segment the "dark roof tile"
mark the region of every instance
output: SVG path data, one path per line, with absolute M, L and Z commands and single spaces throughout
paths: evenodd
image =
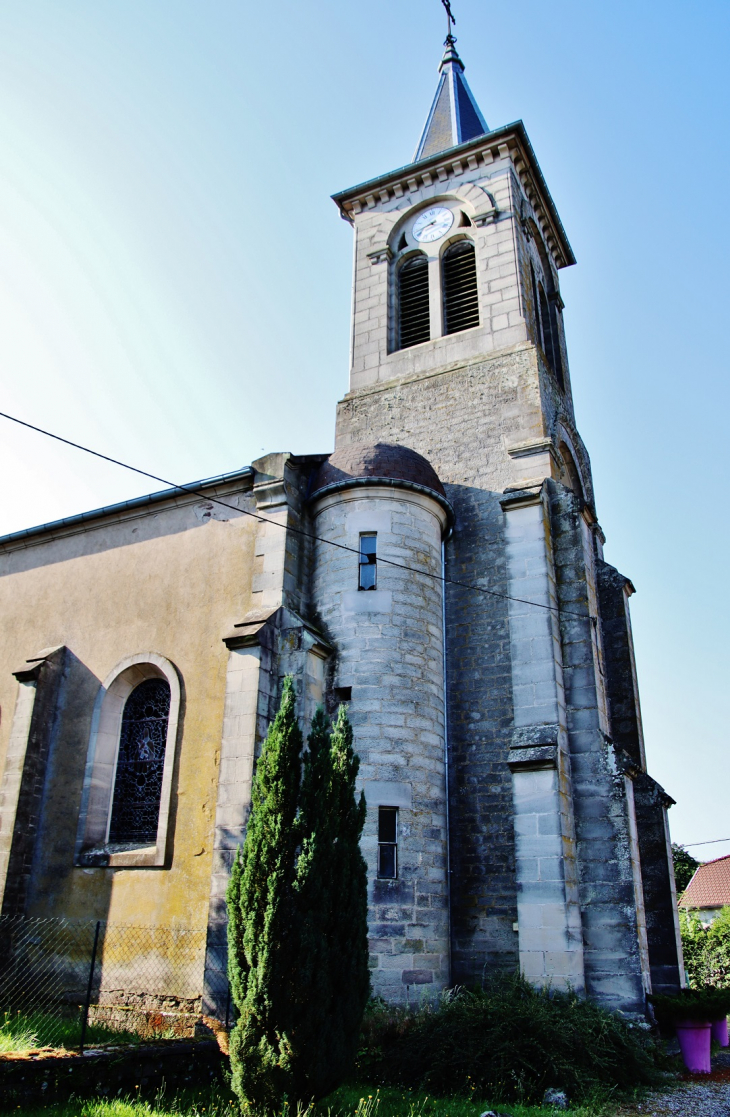
M 325 488 L 351 480 L 370 479 L 401 480 L 427 488 L 445 498 L 444 489 L 434 469 L 425 458 L 410 448 L 396 444 L 380 442 L 374 444 L 366 443 L 355 443 L 336 450 L 325 463 L 321 465 L 316 475 L 312 491 L 313 495 Z

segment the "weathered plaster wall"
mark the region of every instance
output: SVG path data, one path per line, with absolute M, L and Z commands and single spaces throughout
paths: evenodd
M 179 497 L 168 503 L 90 523 L 77 530 L 59 531 L 40 546 L 5 545 L 0 551 L 0 605 L 4 634 L 0 656 L 0 766 L 4 761 L 19 685 L 13 675 L 26 658 L 49 646 L 65 645 L 69 652 L 59 701 L 61 710 L 49 755 L 33 868 L 27 887 L 26 912 L 33 915 L 147 924 L 206 926 L 228 651 L 221 638 L 250 609 L 256 521 L 198 498 Z M 183 701 L 173 785 L 168 866 L 162 869 L 73 868 L 73 855 L 92 710 L 101 681 L 124 656 L 154 650 L 175 664 L 182 682 Z M 255 509 L 249 480 L 212 491 L 240 508 Z

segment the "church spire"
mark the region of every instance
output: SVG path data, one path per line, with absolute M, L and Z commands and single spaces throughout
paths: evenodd
M 414 157 L 415 162 L 451 148 L 485 133 L 489 130 L 464 76 L 464 66 L 456 50 L 456 38 L 452 35 L 449 22 L 449 31 L 445 43 L 445 51 L 439 68 L 440 78 L 436 93 Z

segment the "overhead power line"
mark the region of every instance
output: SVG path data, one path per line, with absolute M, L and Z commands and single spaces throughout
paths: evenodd
M 723 839 L 716 839 L 705 842 L 683 843 L 681 846 L 681 848 L 685 849 L 702 845 L 712 844 L 716 844 L 730 841 L 730 838 Z
M 158 482 L 175 490 L 188 493 L 266 524 L 271 524 L 310 540 L 322 543 L 359 556 L 361 552 L 354 548 L 244 509 L 215 497 L 191 485 L 179 484 L 73 441 L 4 412 L 0 411 L 0 416 L 16 424 L 139 475 Z M 505 600 L 530 606 L 559 614 L 578 617 L 595 623 L 595 619 L 589 615 L 559 608 L 555 606 L 520 598 L 481 586 L 415 568 L 378 555 L 378 562 L 460 588 Z

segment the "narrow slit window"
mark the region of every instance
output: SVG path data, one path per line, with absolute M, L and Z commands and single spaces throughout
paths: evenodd
M 378 828 L 378 878 L 383 879 L 396 879 L 398 874 L 397 855 L 398 807 L 379 807 Z
M 475 251 L 474 246 L 470 241 L 464 240 L 458 242 L 445 252 L 442 264 L 442 274 L 445 333 L 450 334 L 471 328 L 479 325 L 479 311 Z
M 359 590 L 375 590 L 377 585 L 377 533 L 365 533 L 360 535 L 359 572 Z
M 169 684 L 164 679 L 150 678 L 140 683 L 128 697 L 123 711 L 109 831 L 109 841 L 115 843 L 136 843 L 147 844 L 156 842 L 159 817 L 171 695 Z
M 408 258 L 398 271 L 398 346 L 402 349 L 430 340 L 430 316 L 429 299 L 428 260 L 422 253 Z
M 540 321 L 540 304 L 538 294 L 536 278 L 534 268 L 532 262 L 530 262 L 530 268 L 532 285 L 535 335 L 536 343 L 544 348 L 542 341 L 542 335 Z

